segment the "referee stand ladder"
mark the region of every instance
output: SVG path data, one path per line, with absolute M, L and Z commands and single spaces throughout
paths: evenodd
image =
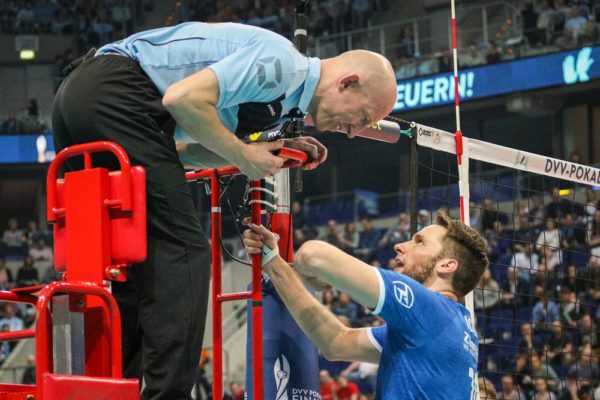
M 222 192 L 220 178 L 241 174 L 240 170 L 236 167 L 221 168 L 190 172 L 186 173 L 186 180 L 191 181 L 210 180 L 211 210 L 212 279 L 212 298 L 211 303 L 213 318 L 212 330 L 213 344 L 213 399 L 219 399 L 223 398 L 223 375 L 222 304 L 227 301 L 246 300 L 252 300 L 252 343 L 253 365 L 253 399 L 263 399 L 263 388 L 262 281 L 262 263 L 261 254 L 252 255 L 252 278 L 250 291 L 231 293 L 222 293 L 222 254 L 220 242 L 221 232 L 221 212 L 220 203 Z M 308 159 L 307 153 L 300 151 L 282 147 L 276 155 L 285 159 L 283 170 L 274 176 L 279 188 L 279 200 L 276 211 L 272 214 L 271 225 L 273 232 L 280 234 L 279 247 L 280 254 L 292 256 L 292 239 L 290 235 L 291 220 L 289 210 L 289 169 L 304 165 Z M 262 186 L 262 180 L 251 180 L 250 185 L 250 202 L 252 222 L 257 225 L 261 224 L 262 205 L 266 203 L 261 198 L 261 194 L 266 191 Z

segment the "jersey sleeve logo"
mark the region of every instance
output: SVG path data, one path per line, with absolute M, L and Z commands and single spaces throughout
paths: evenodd
M 414 295 L 412 289 L 405 283 L 401 281 L 393 281 L 394 295 L 397 301 L 404 307 L 408 309 L 412 308 L 414 301 Z
M 282 65 L 281 61 L 277 58 L 273 57 L 267 57 L 261 59 L 257 61 L 257 69 L 258 83 L 261 89 L 270 89 L 274 88 L 281 83 L 282 79 Z

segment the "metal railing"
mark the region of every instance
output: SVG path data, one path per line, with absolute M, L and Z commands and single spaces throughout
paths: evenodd
M 451 29 L 449 16 L 444 27 L 439 27 L 440 13 L 422 17 L 400 20 L 395 22 L 321 37 L 311 37 L 311 44 L 308 53 L 313 56 L 324 58 L 336 55 L 343 51 L 361 48 L 366 48 L 381 53 L 389 58 L 395 56 L 402 44 L 401 38 L 403 31 L 412 31 L 413 35 L 411 40 L 414 53 L 422 55 L 436 54 L 445 47 L 451 48 Z M 515 5 L 507 2 L 495 2 L 482 5 L 475 5 L 459 8 L 459 48 L 466 48 L 470 41 L 482 43 L 487 43 L 491 40 L 504 40 L 521 36 L 520 22 L 520 11 Z

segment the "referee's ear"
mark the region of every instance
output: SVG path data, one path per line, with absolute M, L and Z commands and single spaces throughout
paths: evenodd
M 450 258 L 446 258 L 439 261 L 436 266 L 437 275 L 443 278 L 446 278 L 452 275 L 458 268 L 458 261 Z

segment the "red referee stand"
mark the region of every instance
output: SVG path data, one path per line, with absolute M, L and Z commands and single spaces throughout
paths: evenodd
M 0 301 L 35 305 L 36 309 L 35 328 L 0 333 L 0 341 L 35 338 L 36 354 L 36 385 L 0 384 L 0 400 L 60 400 L 75 399 L 98 400 L 133 400 L 141 398 L 137 379 L 122 379 L 121 322 L 119 308 L 109 289 L 109 281 L 126 281 L 128 266 L 145 260 L 147 250 L 146 221 L 146 182 L 144 168 L 132 167 L 125 151 L 115 143 L 103 141 L 72 146 L 61 151 L 51 163 L 47 177 L 47 220 L 54 224 L 54 267 L 59 272 L 64 272 L 63 280 L 45 285 L 0 291 Z M 254 357 L 255 398 L 262 398 L 262 293 L 260 256 L 253 256 L 253 291 L 225 294 L 221 293 L 221 254 L 217 235 L 220 231 L 219 177 L 241 174 L 236 167 L 187 173 L 186 178 L 191 181 L 206 179 L 211 180 L 213 266 L 213 287 L 214 393 L 222 395 L 222 375 L 221 305 L 224 301 L 253 299 Z M 110 151 L 121 165 L 118 171 L 92 167 L 92 154 Z M 285 168 L 306 164 L 307 154 L 283 147 L 278 154 L 286 160 Z M 63 162 L 71 157 L 83 157 L 83 170 L 64 173 L 64 178 L 57 178 Z M 254 223 L 260 223 L 260 191 L 253 191 L 252 215 Z M 252 187 L 260 187 L 260 181 L 252 181 Z
M 59 153 L 50 166 L 47 178 L 47 219 L 54 224 L 55 269 L 65 273 L 62 280 L 48 285 L 14 289 L 10 291 L 0 291 L 0 301 L 34 304 L 37 312 L 34 328 L 0 334 L 1 341 L 35 338 L 36 352 L 36 385 L 0 384 L 0 400 L 71 399 L 106 400 L 121 400 L 140 399 L 138 380 L 122 378 L 121 340 L 121 323 L 119 309 L 107 282 L 113 280 L 126 281 L 126 266 L 146 259 L 146 207 L 145 170 L 140 167 L 131 167 L 128 156 L 120 146 L 108 141 L 71 146 Z M 106 168 L 92 168 L 92 153 L 107 152 L 114 153 L 120 164 L 120 171 L 109 172 Z M 84 170 L 65 173 L 64 179 L 58 179 L 59 170 L 65 159 L 83 155 Z

